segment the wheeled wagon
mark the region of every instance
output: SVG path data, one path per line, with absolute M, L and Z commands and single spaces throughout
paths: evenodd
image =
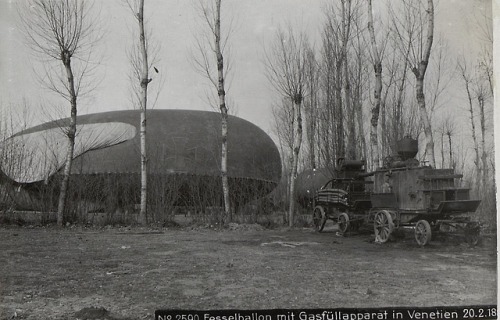
M 327 219 L 331 219 L 337 223 L 341 233 L 356 229 L 363 224 L 373 225 L 375 241 L 379 243 L 387 242 L 398 231 L 412 228 L 417 243 L 421 246 L 427 245 L 434 236 L 441 234 L 457 234 L 463 236 L 470 245 L 475 245 L 479 242 L 480 224 L 469 216 L 476 211 L 481 201 L 470 199 L 469 189 L 460 187 L 457 182 L 462 176 L 454 173 L 454 169 L 436 169 L 421 164 L 414 158 L 418 150 L 417 141 L 406 138 L 398 142 L 397 149 L 398 155 L 386 158 L 384 166 L 368 174 L 359 166 L 354 170 L 348 166 L 340 165 L 339 172 L 349 170 L 348 174 L 344 173 L 333 179 L 316 192 L 314 200 L 313 222 L 316 230 L 321 231 Z
M 370 193 L 366 187 L 374 183 L 365 179 L 362 175 L 366 173 L 364 167 L 364 161 L 338 159 L 337 168 L 334 173 L 336 178 L 330 180 L 315 193 L 313 200 L 313 224 L 316 230 L 321 232 L 329 218 L 338 224 L 340 233 L 344 233 L 350 230 L 355 230 L 363 224 L 367 210 L 371 208 Z

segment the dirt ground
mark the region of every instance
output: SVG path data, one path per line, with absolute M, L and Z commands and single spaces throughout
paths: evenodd
M 359 234 L 341 238 L 330 225 L 322 234 L 309 229 L 295 229 L 265 230 L 252 226 L 239 225 L 230 230 L 196 229 L 105 228 L 99 229 L 40 227 L 0 227 L 0 318 L 6 319 L 154 319 L 154 310 L 170 308 L 191 309 L 222 309 L 313 308 L 423 306 L 453 306 L 497 303 L 497 273 L 496 240 L 494 236 L 484 238 L 481 246 L 472 248 L 458 241 L 437 241 L 424 248 L 419 248 L 411 237 L 381 245 L 373 242 L 370 234 Z

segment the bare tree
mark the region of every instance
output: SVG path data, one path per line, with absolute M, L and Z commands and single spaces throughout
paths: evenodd
M 150 73 L 151 68 L 154 68 L 155 72 L 159 72 L 157 68 L 152 66 L 150 57 L 152 49 L 150 43 L 150 35 L 146 30 L 145 26 L 144 7 L 144 0 L 126 0 L 126 4 L 135 17 L 138 28 L 138 40 L 133 47 L 133 50 L 129 51 L 129 56 L 133 70 L 134 90 L 136 101 L 141 111 L 140 122 L 140 151 L 141 173 L 140 211 L 139 214 L 139 223 L 143 224 L 147 224 L 148 180 L 148 170 L 147 133 L 147 120 L 148 100 L 148 93 L 149 85 L 152 80 Z
M 346 119 L 346 131 L 347 135 L 346 152 L 346 156 L 352 159 L 358 158 L 357 150 L 358 140 L 357 138 L 356 117 L 360 105 L 356 99 L 359 95 L 355 93 L 361 84 L 359 76 L 359 72 L 361 65 L 358 59 L 362 54 L 362 50 L 360 50 L 360 35 L 364 28 L 359 26 L 362 19 L 361 2 L 357 0 L 340 0 L 340 14 L 336 28 L 340 36 L 339 40 L 340 54 L 341 59 L 337 62 L 341 65 L 342 72 L 338 72 L 339 79 L 342 83 L 340 87 L 343 91 L 342 97 L 344 109 L 343 113 Z
M 307 72 L 308 84 L 308 90 L 309 94 L 304 98 L 304 110 L 306 126 L 306 138 L 308 149 L 308 166 L 314 169 L 317 168 L 317 159 L 316 140 L 318 121 L 319 95 L 319 65 L 317 61 L 313 50 L 309 49 L 308 54 Z
M 478 31 L 477 38 L 482 41 L 481 46 L 481 50 L 478 57 L 478 64 L 473 67 L 475 72 L 473 90 L 477 103 L 479 114 L 479 127 L 481 135 L 480 137 L 482 176 L 481 174 L 480 193 L 483 200 L 481 204 L 480 209 L 483 214 L 489 214 L 484 217 L 491 221 L 495 220 L 496 205 L 495 196 L 496 190 L 494 176 L 495 168 L 492 160 L 494 152 L 489 145 L 487 135 L 491 133 L 491 115 L 493 104 L 494 85 L 493 60 L 493 20 L 491 15 L 491 11 L 487 10 L 477 16 L 474 22 L 474 28 Z
M 476 186 L 479 186 L 480 182 L 479 184 L 481 174 L 480 151 L 479 143 L 478 138 L 476 126 L 474 102 L 475 100 L 472 87 L 473 85 L 473 79 L 471 74 L 467 69 L 467 65 L 464 58 L 458 62 L 458 68 L 461 76 L 463 80 L 465 91 L 467 95 L 468 109 L 470 116 L 471 131 L 472 135 L 474 152 L 475 156 L 474 164 L 476 168 L 476 176 L 475 180 Z
M 348 48 L 351 31 L 352 16 L 353 12 L 351 0 L 341 0 L 337 6 L 333 5 L 329 6 L 327 12 L 327 21 L 324 29 L 323 46 L 325 70 L 327 108 L 331 109 L 334 126 L 336 140 L 335 147 L 335 157 L 345 157 L 346 153 L 346 143 L 345 138 L 352 139 L 350 128 L 348 135 L 346 131 L 346 120 L 352 120 L 346 116 L 346 112 L 350 112 L 350 85 L 347 72 L 348 56 Z M 352 145 L 348 144 L 351 149 Z
M 456 123 L 454 117 L 448 117 L 440 122 L 440 126 L 438 132 L 440 134 L 441 154 L 441 168 L 446 168 L 446 167 L 455 169 L 456 161 L 455 163 L 453 148 L 453 141 L 452 137 L 455 135 L 456 127 L 455 128 Z M 448 162 L 445 161 L 448 157 Z
M 265 53 L 264 63 L 265 63 L 267 77 L 273 87 L 284 97 L 291 101 L 292 112 L 293 116 L 292 131 L 293 140 L 292 147 L 292 165 L 290 169 L 289 202 L 289 226 L 292 227 L 294 223 L 295 200 L 294 202 L 295 186 L 299 157 L 302 141 L 302 105 L 304 96 L 307 89 L 307 76 L 308 54 L 309 45 L 303 33 L 296 35 L 290 27 L 286 32 L 281 29 L 278 30 L 275 40 L 270 47 Z
M 353 121 L 350 125 L 354 128 L 353 132 L 355 136 L 352 140 L 354 141 L 355 148 L 354 156 L 359 159 L 366 159 L 368 154 L 367 147 L 365 129 L 364 103 L 367 98 L 367 90 L 370 81 L 369 76 L 370 65 L 367 61 L 369 60 L 369 51 L 366 50 L 367 44 L 364 35 L 366 29 L 364 20 L 361 9 L 358 14 L 354 18 L 353 24 L 354 30 L 350 54 L 350 64 L 348 76 L 351 78 L 351 84 L 352 104 L 351 108 L 353 115 Z
M 290 170 L 293 160 L 292 152 L 293 148 L 293 129 L 291 125 L 293 122 L 293 118 L 292 107 L 290 106 L 291 102 L 285 97 L 281 102 L 272 105 L 273 123 L 273 130 L 278 140 L 278 144 L 281 156 L 282 170 L 282 176 L 287 178 L 281 180 L 274 193 L 279 197 L 279 203 L 285 204 L 289 202 Z M 284 221 L 287 221 L 286 213 L 284 213 Z
M 384 68 L 383 81 L 383 88 L 381 98 L 381 110 L 379 127 L 381 127 L 380 148 L 381 152 L 385 154 L 390 154 L 396 150 L 391 150 L 396 142 L 406 136 L 417 137 L 421 127 L 418 114 L 418 110 L 416 100 L 409 92 L 413 91 L 408 67 L 410 61 L 411 45 L 407 43 L 402 47 L 397 34 L 390 31 L 392 35 L 387 44 L 390 50 L 386 50 L 383 59 Z M 393 17 L 395 14 L 391 5 L 388 10 Z
M 228 156 L 227 147 L 228 123 L 228 111 L 225 100 L 224 71 L 224 60 L 221 47 L 221 0 L 216 0 L 216 12 L 214 36 L 215 36 L 215 51 L 217 63 L 218 84 L 217 88 L 218 88 L 219 103 L 221 115 L 221 134 L 222 138 L 221 151 L 221 172 L 224 203 L 225 215 L 231 222 L 231 211 L 229 195 L 229 186 L 227 172 L 227 154 Z
M 93 3 L 85 0 L 31 0 L 19 9 L 21 23 L 28 45 L 38 57 L 44 60 L 45 74 L 41 78 L 45 86 L 69 102 L 70 108 L 70 121 L 65 133 L 68 138 L 67 153 L 62 178 L 58 204 L 57 220 L 58 226 L 63 224 L 65 208 L 73 157 L 76 132 L 78 99 L 83 88 L 90 89 L 92 85 L 85 87 L 84 80 L 91 70 L 90 58 L 94 44 L 101 38 L 98 29 L 98 19 L 96 13 L 92 11 Z M 64 69 L 59 68 L 54 62 L 61 63 Z
M 287 159 L 291 159 L 291 155 L 289 151 L 293 149 L 293 140 L 294 140 L 291 123 L 293 123 L 293 117 L 292 108 L 289 99 L 282 99 L 281 104 L 273 104 L 272 109 L 273 118 L 274 122 L 273 124 L 274 132 L 276 135 L 280 149 L 280 152 L 282 156 L 283 167 L 290 167 L 292 161 Z
M 380 165 L 378 142 L 378 124 L 380 111 L 382 88 L 382 74 L 383 70 L 382 61 L 382 49 L 377 46 L 374 26 L 373 11 L 372 0 L 368 0 L 368 30 L 370 35 L 371 49 L 371 56 L 373 63 L 375 77 L 374 92 L 374 105 L 372 109 L 370 136 L 370 142 L 372 149 L 372 158 L 376 168 Z
M 493 38 L 492 17 L 487 14 L 483 14 L 482 17 L 478 17 L 475 25 L 480 29 L 479 36 L 483 41 L 483 46 L 479 59 L 477 70 L 477 84 L 474 90 L 477 96 L 480 115 L 481 143 L 482 149 L 481 160 L 483 168 L 483 186 L 487 186 L 489 177 L 488 150 L 486 141 L 487 127 L 487 120 L 489 117 L 487 107 L 488 103 L 494 95 L 493 72 L 493 56 L 492 52 L 493 42 Z
M 320 69 L 320 87 L 322 95 L 319 112 L 318 139 L 318 156 L 323 165 L 334 167 L 337 157 L 341 155 L 343 156 L 344 134 L 341 106 L 337 105 L 338 99 L 335 97 L 338 93 L 335 74 L 337 57 L 335 43 L 329 35 L 332 28 L 327 24 L 324 29 L 323 40 L 323 44 L 321 52 Z
M 444 122 L 443 126 L 443 130 L 446 136 L 447 136 L 448 144 L 448 149 L 449 155 L 448 153 L 449 162 L 448 164 L 450 168 L 456 169 L 456 161 L 454 155 L 454 151 L 453 153 L 454 147 L 452 141 L 452 137 L 455 133 L 456 127 L 455 128 L 455 123 L 448 118 Z
M 482 83 L 479 83 L 476 88 L 475 92 L 477 97 L 479 110 L 480 122 L 479 120 L 480 125 L 481 137 L 481 147 L 482 151 L 481 154 L 482 176 L 482 180 L 481 187 L 486 188 L 489 179 L 488 174 L 489 170 L 488 169 L 488 154 L 486 142 L 486 107 L 485 105 L 487 97 L 487 93 L 488 91 Z
M 393 15 L 394 23 L 394 29 L 400 42 L 400 48 L 404 51 L 408 49 L 410 54 L 408 56 L 410 68 L 415 77 L 415 92 L 420 116 L 420 120 L 425 134 L 426 142 L 426 147 L 425 152 L 428 158 L 429 165 L 435 167 L 434 141 L 429 112 L 426 107 L 424 88 L 424 82 L 433 43 L 434 35 L 434 4 L 433 0 L 427 0 L 427 7 L 424 8 L 423 4 L 419 1 L 411 0 L 404 0 L 402 4 L 404 12 L 400 15 Z
M 320 126 L 322 138 L 326 140 L 334 140 L 324 147 L 329 149 L 323 151 L 328 166 L 333 166 L 336 158 L 343 157 L 357 158 L 365 150 L 359 150 L 360 141 L 363 146 L 364 137 L 362 137 L 363 128 L 362 113 L 363 87 L 366 83 L 365 73 L 366 61 L 365 55 L 366 45 L 362 35 L 364 31 L 363 20 L 362 1 L 356 0 L 342 0 L 333 4 L 329 4 L 326 9 L 326 20 L 323 30 L 321 57 L 322 72 L 321 83 L 323 97 L 321 107 L 324 118 Z
M 218 100 L 218 108 L 221 114 L 221 163 L 220 167 L 224 208 L 224 214 L 227 221 L 232 221 L 232 216 L 230 198 L 230 194 L 227 168 L 228 152 L 228 108 L 226 98 L 226 75 L 229 69 L 229 63 L 224 58 L 227 53 L 225 51 L 231 31 L 230 26 L 224 36 L 221 30 L 221 0 L 203 1 L 199 0 L 199 6 L 202 18 L 209 31 L 206 35 L 205 39 L 197 39 L 198 50 L 199 56 L 194 58 L 195 65 L 198 71 L 206 77 L 213 85 L 216 88 Z M 214 69 L 212 60 L 216 63 Z M 213 54 L 212 58 L 209 54 Z

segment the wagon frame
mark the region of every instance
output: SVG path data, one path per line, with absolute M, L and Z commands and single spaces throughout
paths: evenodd
M 330 219 L 337 223 L 339 227 L 339 231 L 344 234 L 349 230 L 357 230 L 365 221 L 366 210 L 371 208 L 370 193 L 362 191 L 360 192 L 352 192 L 353 186 L 358 185 L 371 184 L 374 182 L 361 180 L 356 180 L 348 178 L 335 178 L 327 182 L 315 195 L 313 199 L 313 224 L 316 231 L 321 232 L 324 228 L 326 221 Z
M 336 177 L 330 180 L 315 192 L 313 199 L 313 224 L 315 229 L 321 233 L 328 218 L 338 224 L 338 232 L 344 235 L 349 231 L 355 231 L 362 225 L 373 225 L 376 243 L 384 243 L 394 237 L 396 231 L 413 230 L 417 245 L 424 246 L 430 242 L 434 235 L 445 234 L 462 235 L 470 245 L 476 245 L 480 239 L 480 223 L 471 219 L 470 214 L 477 210 L 481 200 L 470 200 L 468 188 L 458 187 L 456 180 L 463 177 L 459 174 L 455 174 L 453 169 L 437 169 L 421 164 L 413 158 L 416 153 L 416 141 L 410 139 L 402 140 L 398 157 L 389 157 L 383 167 L 367 174 L 361 166 L 343 166 L 341 161 Z
M 360 183 L 371 184 L 371 181 L 358 181 L 350 179 L 332 179 L 321 188 L 316 194 L 313 201 L 313 223 L 315 231 L 322 232 L 327 220 L 333 220 L 338 226 L 338 232 L 344 236 L 349 232 L 358 230 L 360 226 L 373 224 L 376 243 L 386 243 L 397 230 L 410 229 L 414 231 L 415 239 L 418 245 L 425 246 L 430 242 L 433 236 L 446 233 L 464 236 L 466 242 L 472 246 L 477 245 L 480 239 L 480 224 L 464 214 L 476 210 L 480 202 L 479 200 L 468 200 L 442 201 L 437 210 L 400 210 L 395 193 L 373 193 L 367 192 L 353 193 L 348 190 L 333 188 L 329 187 L 340 181 L 349 186 Z

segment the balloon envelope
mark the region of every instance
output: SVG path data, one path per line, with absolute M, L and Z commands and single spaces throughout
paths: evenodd
M 220 178 L 221 142 L 221 117 L 220 113 L 191 110 L 156 110 L 147 111 L 147 143 L 148 175 L 154 180 L 162 180 L 164 192 L 170 192 L 174 189 L 185 195 L 180 203 L 193 203 L 188 194 L 196 192 L 196 197 L 208 197 L 205 193 L 209 193 L 212 198 L 221 198 L 217 189 Z M 112 184 L 113 188 L 124 189 L 117 181 L 134 180 L 128 189 L 138 191 L 133 193 L 134 202 L 139 190 L 137 186 L 140 173 L 140 110 L 124 110 L 77 116 L 78 131 L 75 144 L 75 156 L 72 168 L 72 177 L 86 179 L 90 189 L 81 191 L 89 194 L 109 183 L 102 177 L 121 177 Z M 277 185 L 281 176 L 281 162 L 278 150 L 272 139 L 261 129 L 248 121 L 234 116 L 228 116 L 228 176 L 234 192 L 233 198 L 244 198 L 248 200 L 265 195 Z M 36 126 L 20 132 L 5 141 L 1 146 L 12 156 L 1 164 L 4 177 L 12 183 L 22 185 L 28 189 L 41 188 L 51 179 L 55 179 L 63 166 L 66 153 L 67 143 L 64 132 L 69 124 L 69 119 L 61 119 Z M 194 186 L 185 187 L 190 180 L 200 190 L 194 192 Z M 87 180 L 95 177 L 92 183 Z

